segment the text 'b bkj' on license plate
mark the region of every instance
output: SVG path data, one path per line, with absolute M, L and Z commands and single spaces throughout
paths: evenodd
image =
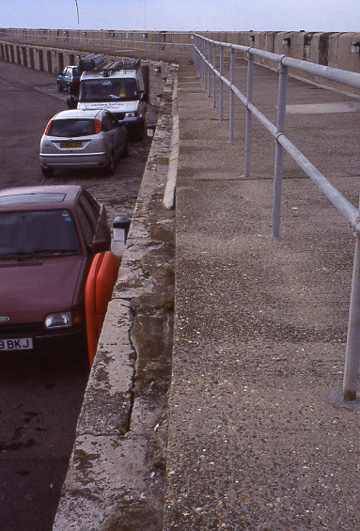
M 28 350 L 33 348 L 33 342 L 32 338 L 21 338 L 19 339 L 0 339 L 0 351 L 5 351 L 24 350 Z

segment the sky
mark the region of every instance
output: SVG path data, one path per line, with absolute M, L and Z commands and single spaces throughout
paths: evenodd
M 296 31 L 300 30 L 326 32 L 360 32 L 360 0 L 174 0 L 76 0 L 64 0 L 1 0 L 0 27 L 82 29 L 155 30 L 182 31 L 209 30 L 247 31 L 251 29 L 255 31 Z M 78 22 L 77 5 L 79 14 Z

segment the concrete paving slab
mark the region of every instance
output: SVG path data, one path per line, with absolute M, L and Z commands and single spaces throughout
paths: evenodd
M 360 102 L 339 102 L 337 103 L 314 104 L 292 105 L 288 105 L 286 110 L 287 114 L 325 114 L 353 112 L 358 112 L 360 109 Z

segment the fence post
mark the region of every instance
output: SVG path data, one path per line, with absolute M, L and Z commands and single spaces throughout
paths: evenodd
M 244 171 L 244 178 L 250 178 L 251 151 L 252 125 L 252 113 L 246 104 L 246 118 L 245 141 Z M 254 72 L 254 56 L 249 52 L 247 53 L 248 59 L 247 86 L 247 99 L 248 103 L 252 103 L 253 99 Z
M 202 56 L 201 58 L 202 50 L 202 46 L 201 39 L 198 37 L 197 36 L 195 41 L 197 60 L 198 70 L 201 81 L 202 81 Z
M 201 57 L 201 42 L 198 37 L 194 38 L 195 41 L 193 47 L 194 47 L 194 51 L 196 59 L 196 64 L 200 78 L 202 78 L 202 74 Z
M 234 142 L 234 118 L 235 106 L 234 102 L 235 98 L 234 93 L 232 89 L 235 82 L 235 49 L 231 47 L 230 52 L 230 80 L 231 84 L 230 89 L 230 118 L 229 141 L 230 143 Z
M 224 85 L 222 79 L 220 79 L 220 101 L 219 120 L 223 122 L 223 99 Z M 223 76 L 224 72 L 224 49 L 222 45 L 220 43 L 220 73 L 221 77 Z
M 206 78 L 205 59 L 206 54 L 205 50 L 205 46 L 206 44 L 204 39 L 203 38 L 201 42 L 202 44 L 201 51 L 202 55 L 201 60 L 202 78 L 202 81 L 205 88 Z
M 206 91 L 208 88 L 208 73 L 207 60 L 208 54 L 207 49 L 208 51 L 208 45 L 207 41 L 204 40 L 204 87 Z
M 212 87 L 211 88 L 212 83 L 211 66 L 212 52 L 212 48 L 210 42 L 208 42 L 207 52 L 208 70 L 208 97 L 212 96 L 211 95 Z
M 352 283 L 350 305 L 348 328 L 346 352 L 343 385 L 343 397 L 345 401 L 352 401 L 356 400 L 357 384 L 359 368 L 360 354 L 360 240 L 360 236 L 358 231 L 355 232 L 355 247 L 353 269 Z M 360 222 L 360 207 L 359 205 L 358 216 Z
M 278 239 L 280 236 L 280 223 L 281 201 L 282 182 L 283 174 L 283 161 L 284 149 L 278 141 L 279 136 L 285 133 L 286 104 L 287 94 L 288 67 L 283 65 L 280 61 L 279 68 L 279 77 L 278 100 L 277 123 L 276 143 L 275 154 L 274 184 L 273 203 L 272 234 L 272 239 Z
M 215 72 L 216 66 L 216 45 L 217 44 L 213 43 L 213 69 L 214 67 L 213 74 L 213 108 L 216 108 L 216 76 Z
M 199 73 L 198 55 L 197 50 L 197 40 L 194 35 L 193 42 L 192 50 L 193 54 L 193 60 L 196 68 Z

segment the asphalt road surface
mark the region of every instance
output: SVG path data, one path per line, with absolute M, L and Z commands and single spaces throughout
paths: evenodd
M 62 352 L 55 348 L 37 353 L 1 353 L 0 358 L 1 365 L 0 376 L 0 531 L 46 531 L 51 529 L 75 434 L 76 423 L 88 377 L 88 371 L 83 352 L 77 350 Z M 33 71 L 25 67 L 0 61 L 0 188 L 28 185 L 73 183 L 82 184 L 100 201 L 105 202 L 110 223 L 115 216 L 130 213 L 135 203 L 151 142 L 147 139 L 129 144 L 129 157 L 118 162 L 114 176 L 109 177 L 93 172 L 60 172 L 53 178 L 45 180 L 42 176 L 39 161 L 39 141 L 48 120 L 57 112 L 66 108 L 67 94 L 56 92 L 55 75 Z M 148 119 L 152 124 L 156 119 L 155 109 L 148 108 Z

